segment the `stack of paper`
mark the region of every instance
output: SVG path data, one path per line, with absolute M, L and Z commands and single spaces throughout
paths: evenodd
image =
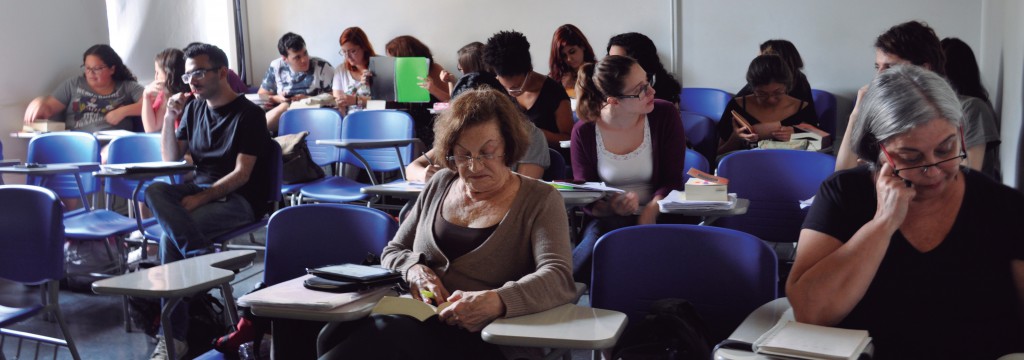
M 851 360 L 857 359 L 872 340 L 867 331 L 836 328 L 800 323 L 790 320 L 786 320 L 778 323 L 753 343 L 753 347 L 756 353 L 782 356 L 802 359 Z
M 564 192 L 578 191 L 591 192 L 601 192 L 624 193 L 624 190 L 607 186 L 602 182 L 587 182 L 580 184 L 555 181 L 548 183 L 559 191 Z
M 737 201 L 737 197 L 735 193 L 728 193 L 728 201 L 703 201 L 687 200 L 685 192 L 674 190 L 663 199 L 658 201 L 659 207 L 662 212 L 674 210 L 703 210 L 707 211 L 726 210 L 730 210 L 734 208 Z

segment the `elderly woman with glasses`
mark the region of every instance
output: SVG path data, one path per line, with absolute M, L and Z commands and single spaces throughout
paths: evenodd
M 810 102 L 787 95 L 793 85 L 793 76 L 789 67 L 783 59 L 776 55 L 759 55 L 751 61 L 746 76 L 747 83 L 752 90 L 752 95 L 738 96 L 729 102 L 718 124 L 719 144 L 718 154 L 723 155 L 730 152 L 748 148 L 760 140 L 788 141 L 794 131 L 793 126 L 802 123 L 817 127 L 818 121 L 817 116 Z M 734 116 L 733 111 L 753 127 L 749 128 Z
M 822 325 L 869 330 L 875 345 L 875 359 L 988 359 L 1024 350 L 1024 228 L 1024 195 L 960 164 L 965 155 L 961 108 L 956 94 L 941 76 L 913 65 L 898 65 L 877 75 L 865 93 L 850 145 L 868 165 L 838 172 L 822 184 L 801 232 L 796 260 L 787 283 L 787 293 L 797 321 Z
M 62 117 L 68 130 L 76 130 L 90 132 L 112 129 L 132 130 L 133 124 L 129 121 L 124 121 L 127 117 L 140 115 L 142 106 L 141 101 L 144 88 L 136 82 L 136 78 L 123 62 L 121 58 L 109 45 L 99 44 L 88 48 L 83 55 L 83 74 L 68 79 L 49 96 L 38 97 L 31 101 L 25 113 L 24 121 L 27 126 L 36 120 L 45 119 L 58 120 Z
M 432 177 L 392 241 L 382 250 L 383 267 L 401 271 L 409 285 L 413 297 L 428 303 L 452 303 L 436 316 L 422 322 L 405 316 L 375 315 L 354 324 L 336 324 L 324 330 L 320 339 L 321 359 L 484 359 L 503 358 L 497 346 L 482 341 L 479 331 L 498 317 L 514 317 L 542 311 L 570 302 L 575 293 L 571 270 L 568 222 L 561 197 L 551 185 L 511 172 L 511 168 L 525 152 L 529 141 L 525 120 L 508 96 L 492 89 L 464 92 L 441 115 L 435 125 L 434 162 L 446 166 Z
M 579 97 L 578 112 L 581 120 L 573 129 L 571 144 L 573 176 L 576 181 L 602 182 L 626 191 L 595 202 L 585 209 L 591 219 L 584 229 L 581 241 L 574 251 L 573 258 L 577 281 L 589 282 L 593 248 L 598 238 L 606 232 L 626 226 L 667 221 L 666 215 L 660 216 L 657 202 L 673 190 L 682 189 L 685 147 L 683 143 L 685 138 L 679 112 L 671 103 L 656 99 L 656 93 L 645 70 L 632 57 L 609 55 L 596 64 L 584 64 L 579 71 L 576 93 Z

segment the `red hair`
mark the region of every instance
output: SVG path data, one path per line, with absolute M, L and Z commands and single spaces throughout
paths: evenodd
M 589 42 L 580 29 L 571 24 L 565 24 L 556 29 L 551 42 L 551 50 L 549 58 L 549 77 L 557 81 L 561 81 L 564 76 L 574 71 L 566 65 L 562 52 L 565 47 L 572 46 L 578 46 L 583 50 L 584 54 L 582 63 L 591 63 L 596 62 L 595 54 Z
M 339 46 L 347 43 L 351 43 L 361 48 L 363 52 L 364 62 L 368 64 L 369 58 L 372 56 L 376 55 L 368 38 L 364 31 L 358 27 L 349 27 L 342 32 L 339 39 Z M 345 67 L 350 71 L 357 71 L 357 68 L 353 65 L 346 62 Z

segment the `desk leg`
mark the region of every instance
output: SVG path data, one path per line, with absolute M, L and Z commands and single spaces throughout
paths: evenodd
M 225 302 L 226 310 L 228 313 L 229 320 L 232 326 L 236 325 L 239 321 L 237 309 L 233 293 L 232 285 L 228 282 L 220 285 L 221 292 Z
M 170 318 L 173 311 L 177 305 L 181 302 L 181 298 L 168 298 L 161 312 L 161 325 L 163 329 L 165 342 L 168 356 L 168 359 L 177 359 L 175 351 L 172 322 Z
M 137 226 L 142 236 L 141 259 L 146 260 L 148 256 L 148 239 L 145 235 L 145 228 L 143 227 L 140 206 L 137 205 L 133 207 Z M 139 180 L 132 192 L 131 198 L 129 201 L 129 205 L 132 205 L 136 200 L 139 192 L 145 181 Z
M 702 226 L 709 226 L 715 222 L 720 217 L 716 216 L 707 216 L 703 218 L 703 220 L 697 225 Z
M 84 207 L 88 212 L 92 209 L 90 204 L 84 192 L 84 187 L 81 178 L 80 173 L 76 172 L 74 175 L 77 185 L 80 191 L 80 197 L 82 201 Z

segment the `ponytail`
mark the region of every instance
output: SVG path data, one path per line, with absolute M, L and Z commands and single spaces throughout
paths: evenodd
M 584 64 L 580 67 L 577 78 L 576 94 L 578 98 L 577 114 L 581 120 L 592 121 L 599 118 L 601 109 L 605 106 L 607 97 L 621 96 L 624 85 L 624 79 L 629 73 L 633 65 L 637 63 L 635 59 L 625 56 L 610 55 L 605 57 L 598 64 L 588 63 Z

